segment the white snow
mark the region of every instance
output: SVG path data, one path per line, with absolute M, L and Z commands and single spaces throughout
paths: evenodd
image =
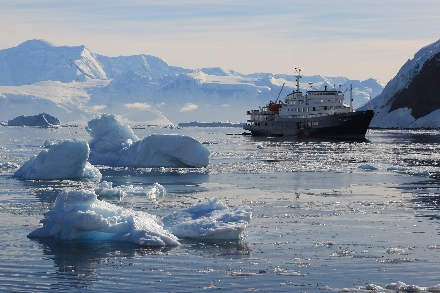
M 129 126 L 120 123 L 117 116 L 108 114 L 102 114 L 88 122 L 86 129 L 92 137 L 90 144 L 91 153 L 89 160 L 92 164 L 99 165 L 133 167 L 206 167 L 209 162 L 210 151 L 194 138 L 188 136 L 176 135 L 151 135 L 141 140 L 133 133 Z
M 171 233 L 163 229 L 158 219 L 154 216 L 144 212 L 127 209 L 99 200 L 93 190 L 76 190 L 68 189 L 61 192 L 57 197 L 53 209 L 43 215 L 46 217 L 42 220 L 43 227 L 36 229 L 27 236 L 33 238 L 46 238 L 48 237 L 65 240 L 77 240 L 100 241 L 104 240 L 132 242 L 140 245 L 151 246 L 174 246 L 179 245 L 178 239 Z
M 432 112 L 427 115 L 416 120 L 411 123 L 409 127 L 412 128 L 429 128 L 436 129 L 440 128 L 440 109 L 437 110 Z
M 405 128 L 412 124 L 415 120 L 415 118 L 411 115 L 412 109 L 406 108 L 400 108 L 384 115 L 381 113 L 383 116 L 383 118 L 380 123 L 380 127 L 383 128 Z
M 168 229 L 175 235 L 181 238 L 188 238 L 220 240 L 238 240 L 245 239 L 247 235 L 246 227 L 250 220 L 252 214 L 250 208 L 246 206 L 241 206 L 233 208 L 229 208 L 216 198 L 212 198 L 206 203 L 202 203 L 174 213 L 163 218 L 164 225 Z
M 27 180 L 49 180 L 68 179 L 77 180 L 86 179 L 95 181 L 99 181 L 102 177 L 101 173 L 97 168 L 93 166 L 87 161 L 90 152 L 89 147 L 86 141 L 76 140 L 65 140 L 53 145 L 48 149 L 42 150 L 37 156 L 33 156 L 20 167 L 14 174 L 15 177 Z

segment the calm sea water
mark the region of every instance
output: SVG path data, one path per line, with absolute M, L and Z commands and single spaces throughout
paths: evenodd
M 110 202 L 132 209 L 145 211 L 160 217 L 198 202 L 217 197 L 230 206 L 247 205 L 252 207 L 253 217 L 248 228 L 248 239 L 243 242 L 204 242 L 183 239 L 181 246 L 170 248 L 148 248 L 126 243 L 99 242 L 95 243 L 28 239 L 27 235 L 38 227 L 45 211 L 50 210 L 59 191 L 66 187 L 91 188 L 96 183 L 67 181 L 23 181 L 12 178 L 13 172 L 31 156 L 39 153 L 46 141 L 74 138 L 90 139 L 83 127 L 51 129 L 0 127 L 0 158 L 0 292 L 42 292 L 51 290 L 113 292 L 174 292 L 225 291 L 306 292 L 365 291 L 368 284 L 374 284 L 383 288 L 388 284 L 400 281 L 410 285 L 429 287 L 439 284 L 440 236 L 439 190 L 440 136 L 439 131 L 369 131 L 366 142 L 352 142 L 266 138 L 258 139 L 234 134 L 241 133 L 241 129 L 227 128 L 186 128 L 178 130 L 159 128 L 136 129 L 135 133 L 141 138 L 153 133 L 178 133 L 192 136 L 204 143 L 211 150 L 210 167 L 201 169 L 156 169 L 100 168 L 104 180 L 120 185 L 152 186 L 156 181 L 166 188 L 167 196 L 151 200 L 141 196 L 132 196 Z

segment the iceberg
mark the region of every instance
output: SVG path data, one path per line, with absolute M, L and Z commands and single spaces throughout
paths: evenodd
M 63 240 L 104 241 L 116 241 L 131 242 L 139 245 L 148 246 L 175 246 L 179 245 L 178 238 L 168 231 L 164 230 L 159 220 L 153 215 L 140 211 L 135 211 L 117 206 L 97 199 L 97 196 L 93 190 L 80 190 L 66 189 L 57 196 L 53 209 L 44 214 L 45 218 L 40 221 L 44 226 L 31 232 L 28 236 L 30 238 L 53 238 Z
M 212 198 L 206 203 L 201 203 L 171 214 L 163 218 L 164 227 L 180 238 L 191 238 L 205 240 L 244 240 L 247 236 L 247 226 L 251 218 L 252 214 L 250 207 L 246 206 L 240 206 L 233 208 L 229 208 L 216 198 Z
M 39 113 L 41 114 L 30 116 L 25 116 L 23 115 L 15 118 L 11 120 L 8 120 L 8 126 L 27 126 L 44 127 L 48 127 L 56 125 L 58 126 L 61 124 L 59 120 L 57 118 L 46 113 Z
M 85 179 L 93 181 L 100 181 L 102 176 L 99 170 L 88 162 L 87 161 L 90 151 L 89 147 L 86 141 L 76 140 L 65 140 L 53 145 L 48 149 L 42 150 L 38 155 L 32 157 L 27 161 L 14 173 L 14 177 L 27 180 L 59 180 L 63 179 L 80 180 Z
M 209 157 L 210 153 L 208 149 L 198 141 L 192 137 L 180 135 L 161 135 L 155 134 L 148 136 L 141 140 L 135 135 L 130 127 L 119 122 L 117 116 L 109 114 L 102 114 L 88 122 L 86 129 L 93 139 L 89 142 L 91 151 L 89 159 L 89 162 L 95 165 L 103 165 L 117 167 L 144 167 L 148 168 L 157 167 L 206 167 L 209 163 Z

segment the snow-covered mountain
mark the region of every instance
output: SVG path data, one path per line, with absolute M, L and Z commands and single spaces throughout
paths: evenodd
M 381 94 L 372 101 L 371 105 L 365 105 L 359 109 L 367 109 L 373 107 L 376 114 L 369 126 L 383 128 L 440 128 L 440 40 L 421 49 L 415 54 L 413 59 L 408 60 L 401 68 L 397 74 L 386 86 Z
M 0 120 L 8 120 L 21 115 L 33 115 L 45 112 L 57 117 L 64 123 L 83 123 L 100 113 L 118 114 L 123 123 L 164 124 L 193 121 L 246 121 L 246 110 L 255 109 L 271 100 L 282 99 L 295 88 L 295 75 L 260 73 L 245 75 L 234 71 L 221 68 L 186 69 L 169 65 L 158 57 L 143 55 L 108 57 L 93 53 L 84 46 L 70 47 L 53 45 L 43 40 L 29 40 L 13 48 L 0 50 Z M 306 90 L 311 88 L 340 87 L 343 91 L 353 84 L 354 92 L 354 106 L 359 107 L 382 92 L 384 86 L 372 78 L 364 81 L 350 80 L 345 77 L 327 77 L 316 75 L 301 78 L 301 89 Z

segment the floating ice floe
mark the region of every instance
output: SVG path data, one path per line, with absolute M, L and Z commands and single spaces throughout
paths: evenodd
M 398 172 L 402 173 L 406 171 L 406 168 L 391 166 L 387 168 L 387 171 L 395 172 L 400 173 Z
M 32 157 L 27 161 L 14 173 L 14 177 L 29 180 L 58 180 L 63 179 L 80 180 L 84 179 L 98 181 L 102 178 L 100 171 L 95 167 L 90 164 L 87 160 L 90 152 L 89 147 L 86 141 L 74 140 L 65 140 L 53 145 L 48 149 L 42 150 L 38 155 Z
M 57 197 L 53 209 L 45 213 L 45 217 L 42 221 L 43 227 L 36 229 L 27 236 L 30 238 L 53 238 L 65 240 L 77 240 L 100 241 L 104 240 L 132 242 L 140 245 L 151 246 L 174 246 L 179 245 L 178 238 L 168 231 L 164 230 L 159 220 L 153 215 L 140 211 L 135 211 L 117 206 L 97 199 L 97 196 L 93 190 L 74 190 L 68 189 L 61 192 Z
M 391 248 L 387 248 L 386 253 L 389 254 L 406 254 L 406 253 L 405 249 L 400 248 L 396 248 L 390 247 Z
M 440 291 L 440 284 L 427 288 L 427 291 L 435 293 L 439 293 Z
M 15 163 L 9 162 L 4 162 L 0 163 L 0 169 L 14 169 L 19 167 L 19 165 Z
M 399 281 L 396 283 L 391 283 L 386 285 L 386 289 L 391 290 L 393 290 L 405 292 L 415 292 L 426 291 L 426 288 L 417 286 L 415 285 L 408 285 L 403 282 Z
M 423 171 L 421 171 L 410 173 L 414 176 L 429 177 L 430 175 L 429 171 L 425 170 Z
M 252 215 L 250 207 L 246 206 L 241 206 L 233 208 L 229 208 L 216 198 L 213 198 L 206 203 L 201 203 L 169 215 L 163 218 L 164 227 L 180 238 L 190 238 L 212 240 L 241 240 L 247 238 L 247 231 L 246 229 Z
M 371 171 L 379 169 L 375 166 L 370 164 L 362 164 L 357 167 L 360 169 L 368 170 Z
M 103 114 L 88 122 L 86 129 L 91 136 L 90 147 L 91 151 L 89 162 L 95 165 L 99 165 L 131 167 L 206 167 L 209 162 L 210 151 L 198 141 L 192 137 L 179 135 L 151 135 L 141 140 L 133 133 L 129 126 L 121 124 L 118 120 L 117 116 L 108 114 Z
M 151 187 L 136 186 L 130 185 L 122 185 L 115 187 L 112 186 L 112 182 L 102 181 L 104 182 L 99 183 L 97 188 L 95 188 L 95 193 L 100 197 L 116 197 L 121 199 L 126 196 L 144 196 L 149 199 L 154 199 L 160 197 L 164 197 L 166 194 L 166 190 L 163 186 L 158 183 L 154 183 Z

